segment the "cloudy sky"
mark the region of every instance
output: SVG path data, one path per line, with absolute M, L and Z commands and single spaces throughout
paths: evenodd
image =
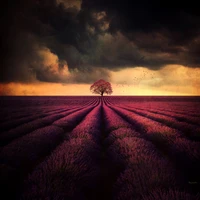
M 0 95 L 90 95 L 89 86 L 100 78 L 109 81 L 113 87 L 113 95 L 200 95 L 200 13 L 197 4 L 191 0 L 186 2 L 180 1 L 134 0 L 78 0 L 14 0 L 5 2 L 5 5 L 1 6 L 3 16 L 0 31 L 2 48 L 0 70 Z

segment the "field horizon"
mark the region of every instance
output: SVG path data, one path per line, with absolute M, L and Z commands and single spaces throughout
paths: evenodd
M 99 96 L 93 95 L 91 96 L 0 96 L 0 103 L 1 112 L 0 117 L 0 182 L 3 194 L 8 199 L 32 200 L 42 199 L 63 200 L 67 199 L 76 200 L 133 200 L 200 200 L 200 175 L 199 171 L 200 165 L 200 96 Z

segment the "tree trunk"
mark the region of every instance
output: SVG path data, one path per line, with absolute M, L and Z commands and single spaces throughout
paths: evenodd
M 103 93 L 105 92 L 101 92 L 101 96 L 103 96 Z

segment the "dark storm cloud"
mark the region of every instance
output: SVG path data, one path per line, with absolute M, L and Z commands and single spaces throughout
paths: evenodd
M 187 31 L 184 37 L 187 38 L 192 29 L 195 30 L 199 28 L 197 22 L 199 22 L 198 17 L 199 17 L 198 4 L 193 1 L 188 2 L 167 0 L 161 2 L 156 0 L 143 0 L 139 1 L 125 0 L 105 0 L 107 1 L 99 0 L 94 1 L 92 0 L 84 0 L 83 3 L 83 8 L 87 8 L 99 10 L 105 10 L 112 19 L 111 27 L 109 28 L 113 31 L 116 31 L 120 29 L 124 31 L 125 33 L 135 31 L 141 31 L 150 32 L 157 29 L 164 28 L 169 29 L 173 31 Z
M 185 2 L 181 1 L 169 1 L 171 0 L 164 1 L 148 0 L 136 1 L 126 0 L 122 1 L 118 0 L 105 0 L 107 1 L 98 0 L 94 1 L 90 0 L 84 0 L 82 6 L 87 8 L 106 11 L 110 20 L 110 25 L 109 32 L 113 34 L 119 31 L 123 34 L 139 48 L 147 52 L 151 52 L 155 54 L 163 52 L 172 55 L 172 59 L 176 54 L 179 58 L 167 60 L 165 58 L 155 61 L 155 66 L 161 64 L 160 66 L 167 64 L 187 64 L 190 68 L 194 65 L 199 67 L 200 62 L 197 56 L 198 52 L 200 29 L 200 15 L 197 3 L 194 1 Z M 144 60 L 141 60 L 140 64 L 150 68 L 154 66 L 154 61 L 150 66 L 148 59 Z M 194 44 L 193 40 L 198 41 Z
M 58 75 L 49 73 L 53 70 L 47 70 L 53 67 L 44 66 L 44 63 L 39 52 L 42 49 L 47 48 L 50 50 L 49 54 L 53 53 L 59 57 L 57 63 L 61 69 L 63 60 L 68 63 L 69 68 L 73 69 L 79 67 L 80 60 L 80 56 L 85 53 L 90 46 L 91 40 L 95 35 L 91 36 L 86 30 L 86 20 L 88 16 L 79 10 L 81 8 L 76 7 L 75 1 L 59 1 L 53 0 L 35 1 L 32 0 L 28 1 L 13 1 L 14 4 L 8 5 L 4 8 L 5 14 L 2 20 L 4 24 L 1 34 L 1 38 L 3 42 L 2 51 L 2 63 L 0 71 L 0 81 L 3 82 L 20 81 L 24 82 L 33 80 L 35 79 L 43 81 L 57 82 L 61 81 Z
M 200 67 L 200 61 L 199 57 L 200 47 L 200 40 L 199 36 L 200 30 L 200 16 L 197 5 L 192 2 L 188 3 L 169 1 L 149 1 L 145 0 L 141 1 L 93 0 L 15 0 L 11 2 L 5 2 L 7 5 L 2 6 L 2 13 L 3 13 L 1 34 L 2 46 L 0 73 L 0 82 L 28 82 L 37 80 L 51 82 L 82 82 L 89 83 L 99 76 L 104 76 L 109 79 L 109 72 L 105 69 L 113 70 L 117 70 L 127 67 L 143 66 L 152 69 L 158 69 L 168 64 L 181 64 L 190 67 Z M 70 76 L 62 75 L 67 65 Z M 53 62 L 47 62 L 48 59 Z

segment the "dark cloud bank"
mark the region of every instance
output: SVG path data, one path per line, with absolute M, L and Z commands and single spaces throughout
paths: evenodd
M 190 67 L 200 67 L 200 13 L 196 4 L 191 1 L 184 3 L 181 1 L 158 1 L 150 0 L 137 1 L 125 0 L 121 1 L 113 0 L 37 0 L 16 0 L 7 2 L 2 7 L 2 14 L 1 41 L 2 47 L 0 73 L 0 82 L 30 82 L 36 80 L 50 82 L 59 82 L 66 83 L 71 82 L 90 83 L 99 78 L 105 78 L 109 79 L 109 70 L 119 70 L 125 67 L 143 66 L 155 70 L 159 69 L 167 64 L 181 64 Z M 67 64 L 70 76 L 65 76 L 60 74 Z M 51 63 L 45 62 L 44 55 L 48 58 L 54 57 L 54 62 Z M 57 72 L 53 71 L 55 66 L 50 66 L 57 64 Z

